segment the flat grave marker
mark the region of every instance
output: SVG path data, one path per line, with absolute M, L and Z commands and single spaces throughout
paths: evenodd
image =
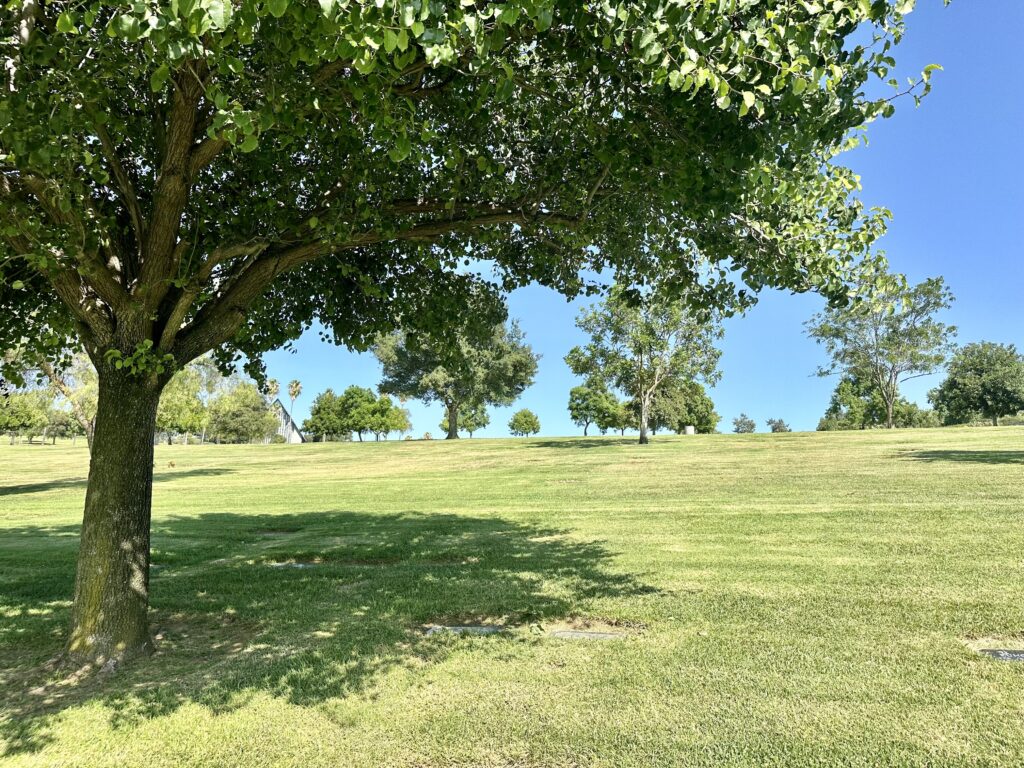
M 998 649 L 979 649 L 979 653 L 986 655 L 994 659 L 1002 661 L 1007 661 L 1024 662 L 1024 650 Z

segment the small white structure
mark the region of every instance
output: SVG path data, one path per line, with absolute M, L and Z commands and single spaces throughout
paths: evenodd
M 694 425 L 686 425 L 684 428 L 684 435 L 693 435 L 696 433 Z
M 305 439 L 298 427 L 281 401 L 278 398 L 273 405 L 273 409 L 278 418 L 279 423 L 277 434 L 284 438 L 285 443 L 296 444 L 304 443 Z

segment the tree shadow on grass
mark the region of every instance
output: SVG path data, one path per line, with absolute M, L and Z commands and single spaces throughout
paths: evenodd
M 530 446 L 536 448 L 558 448 L 573 449 L 606 448 L 619 447 L 629 445 L 638 445 L 638 437 L 608 437 L 603 436 L 599 437 L 583 437 L 570 439 L 548 440 L 536 440 L 531 442 Z
M 1024 451 L 986 450 L 926 450 L 924 451 L 908 451 L 903 453 L 901 457 L 919 461 L 936 462 L 947 461 L 992 464 L 1024 464 Z
M 0 485 L 0 497 L 21 495 L 73 488 L 78 489 L 85 489 L 87 485 L 87 476 L 72 478 L 63 478 L 45 482 L 10 485 Z M 173 470 L 154 472 L 154 483 L 193 477 L 207 477 L 235 473 L 234 469 L 212 467 L 183 470 Z
M 151 596 L 158 654 L 109 676 L 95 675 L 77 682 L 41 663 L 60 652 L 64 639 L 74 570 L 74 526 L 20 529 L 0 543 L 0 589 L 8 605 L 5 628 L 0 633 L 0 685 L 4 690 L 6 715 L 0 721 L 1 755 L 37 751 L 48 743 L 49 723 L 67 708 L 97 700 L 108 709 L 113 727 L 170 714 L 188 702 L 199 703 L 215 714 L 234 710 L 263 693 L 303 706 L 350 695 L 370 694 L 381 676 L 400 667 L 412 670 L 443 661 L 462 642 L 534 642 L 523 635 L 472 639 L 424 635 L 424 624 L 502 623 L 515 626 L 586 613 L 591 601 L 606 596 L 647 594 L 657 590 L 608 569 L 611 554 L 599 544 L 573 540 L 564 529 L 520 524 L 503 519 L 414 513 L 380 514 L 338 512 L 289 515 L 208 514 L 195 517 L 163 517 L 154 522 Z

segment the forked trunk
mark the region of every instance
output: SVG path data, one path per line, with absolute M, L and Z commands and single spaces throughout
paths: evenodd
M 82 530 L 67 655 L 70 662 L 114 665 L 153 650 L 148 620 L 148 594 L 154 430 L 161 386 L 112 368 L 102 367 L 99 373 L 99 395 Z
M 458 407 L 456 403 L 449 403 L 447 406 L 447 420 L 448 426 L 446 439 L 458 439 Z

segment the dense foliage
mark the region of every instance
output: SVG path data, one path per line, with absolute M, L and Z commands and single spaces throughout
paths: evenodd
M 631 286 L 656 280 L 697 309 L 749 305 L 754 291 L 769 285 L 845 298 L 853 262 L 867 254 L 884 227 L 885 211 L 866 211 L 856 198 L 858 179 L 834 160 L 854 130 L 893 106 L 870 85 L 891 75 L 891 51 L 914 0 L 834 0 L 830 3 L 682 0 L 443 2 L 432 0 L 178 0 L 168 3 L 11 2 L 0 17 L 0 50 L 7 78 L 0 118 L 0 347 L 59 364 L 83 345 L 99 372 L 99 396 L 69 652 L 81 661 L 123 657 L 148 649 L 148 568 L 152 432 L 161 390 L 181 366 L 212 349 L 224 365 L 244 355 L 250 373 L 261 374 L 261 353 L 289 342 L 319 318 L 335 342 L 365 349 L 382 333 L 427 331 L 450 342 L 464 326 L 485 327 L 501 318 L 496 293 L 536 280 L 568 294 L 596 289 L 594 274 Z M 475 257 L 494 266 L 490 279 L 464 268 Z M 111 536 L 132 541 L 138 552 L 108 547 Z M 0 376 L 17 377 L 21 370 L 1 363 Z
M 231 389 L 222 393 L 210 402 L 208 433 L 218 442 L 227 443 L 247 443 L 261 441 L 268 439 L 277 432 L 279 422 L 265 398 L 252 383 L 240 383 Z
M 1024 409 L 1024 358 L 1013 345 L 1003 345 L 990 342 L 966 344 L 954 354 L 948 367 L 947 377 L 940 386 L 929 394 L 930 402 L 945 415 L 947 423 L 966 423 L 979 416 L 989 419 L 993 425 L 998 425 L 1000 417 L 1016 414 Z
M 655 434 L 661 430 L 669 430 L 681 435 L 687 426 L 693 426 L 698 433 L 714 433 L 721 418 L 715 411 L 713 402 L 700 382 L 668 378 L 658 389 L 653 397 L 648 422 L 651 432 Z M 633 423 L 639 424 L 640 414 L 640 403 L 634 397 L 627 404 Z
M 539 419 L 533 412 L 528 409 L 521 409 L 513 414 L 508 424 L 510 432 L 513 436 L 529 436 L 538 433 L 541 427 Z

